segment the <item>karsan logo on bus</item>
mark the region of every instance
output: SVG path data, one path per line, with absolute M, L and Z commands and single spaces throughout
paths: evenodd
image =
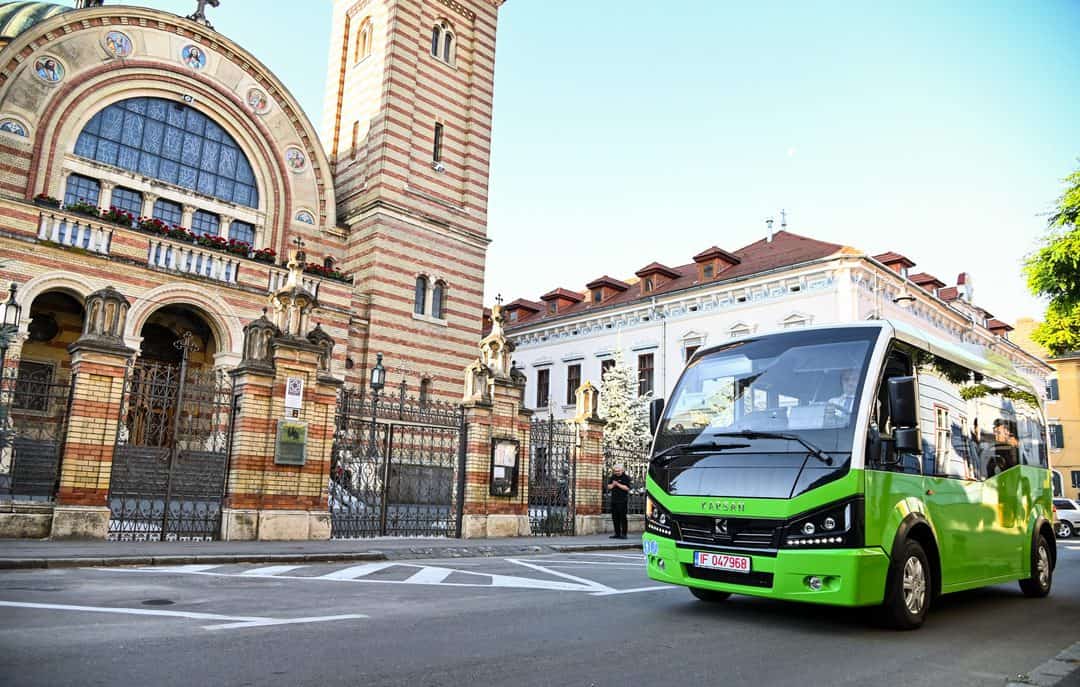
M 745 503 L 728 501 L 716 501 L 718 502 L 703 501 L 701 505 L 702 510 L 709 512 L 738 513 L 745 512 Z

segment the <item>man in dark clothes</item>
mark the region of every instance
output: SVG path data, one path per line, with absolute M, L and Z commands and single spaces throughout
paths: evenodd
M 628 495 L 632 485 L 632 481 L 625 473 L 622 465 L 616 464 L 613 468 L 613 473 L 606 486 L 610 494 L 611 512 L 614 528 L 614 534 L 609 538 L 618 539 L 627 539 L 627 511 Z

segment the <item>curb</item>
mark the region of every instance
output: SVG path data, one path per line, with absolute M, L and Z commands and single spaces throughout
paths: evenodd
M 0 558 L 0 570 L 87 567 L 166 566 L 197 564 L 270 563 L 314 563 L 436 558 L 472 558 L 508 555 L 525 555 L 551 552 L 562 553 L 639 550 L 641 544 L 583 544 L 561 545 L 524 544 L 517 545 L 462 547 L 421 547 L 382 551 L 374 550 L 355 552 L 239 554 L 133 555 L 42 558 L 38 557 L 16 558 Z
M 1029 687 L 1033 686 L 1048 687 L 1059 684 L 1068 685 L 1080 684 L 1080 642 L 1076 642 L 1039 666 L 1026 674 L 1019 675 L 1007 682 L 1006 687 Z

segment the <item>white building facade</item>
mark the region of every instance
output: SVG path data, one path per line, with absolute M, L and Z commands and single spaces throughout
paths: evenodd
M 892 253 L 873 257 L 843 245 L 817 252 L 826 254 L 805 261 L 795 251 L 786 251 L 784 242 L 806 239 L 783 231 L 768 240 L 782 263 L 785 251 L 792 254 L 797 261 L 726 278 L 721 270 L 714 280 L 696 279 L 691 265 L 669 270 L 670 275 L 681 274 L 664 290 L 645 292 L 641 281 L 627 283 L 602 277 L 572 303 L 567 289 L 559 289 L 542 297 L 546 305 L 520 299 L 504 306 L 510 323 L 506 332 L 516 347 L 512 360 L 527 377 L 526 406 L 562 419 L 574 414 L 574 390 L 586 380 L 599 387 L 603 370 L 620 350 L 626 365 L 637 370 L 641 392 L 668 398 L 686 362 L 695 351 L 741 336 L 803 326 L 850 322 L 876 318 L 904 321 L 951 340 L 983 348 L 1006 357 L 1041 391 L 1052 368 L 1008 340 L 1008 326 L 971 302 L 971 278 L 962 274 L 957 287 L 937 287 L 938 279 L 920 286 L 907 274 L 912 261 Z M 606 305 L 598 284 L 606 281 L 626 287 L 617 302 Z M 736 258 L 761 242 L 727 255 Z

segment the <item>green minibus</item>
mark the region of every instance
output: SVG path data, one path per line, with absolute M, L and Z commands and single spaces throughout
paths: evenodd
M 654 437 L 648 472 L 644 548 L 648 574 L 653 580 L 685 586 L 700 600 L 717 603 L 735 594 L 844 606 L 876 606 L 889 626 L 905 629 L 920 627 L 933 600 L 941 594 L 1017 580 L 1025 596 L 1044 597 L 1050 592 L 1056 553 L 1045 423 L 1036 388 L 1004 356 L 966 344 L 950 343 L 902 322 L 876 321 L 805 328 L 737 339 L 696 353 L 683 371 L 668 402 L 653 400 L 651 416 Z

